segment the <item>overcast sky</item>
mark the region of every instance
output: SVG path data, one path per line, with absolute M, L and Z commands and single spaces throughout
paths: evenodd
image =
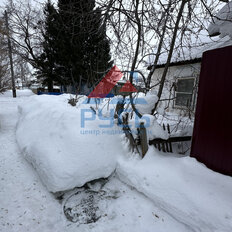
M 202 41 L 206 43 L 209 42 L 211 42 L 211 40 L 208 35 L 207 31 L 203 31 L 205 32 L 200 36 Z M 0 0 L 0 13 L 3 13 L 4 12 L 6 3 L 9 0 Z M 34 6 L 39 5 L 43 3 L 47 2 L 47 0 L 29 0 L 31 2 Z M 56 0 L 50 0 L 55 3 L 58 1 Z M 23 2 L 27 2 L 28 0 L 21 0 Z M 111 37 L 111 35 L 108 36 Z M 222 4 L 224 5 L 223 2 Z M 215 37 L 214 39 L 216 39 Z M 114 58 L 113 56 L 112 58 Z M 113 51 L 112 52 L 113 54 Z
M 30 2 L 36 5 L 37 4 L 43 3 L 47 1 L 48 0 L 31 0 Z M 6 4 L 7 0 L 0 0 L 0 4 L 1 10 L 4 10 L 4 8 L 3 8 Z M 52 2 L 56 2 L 56 0 L 52 0 Z

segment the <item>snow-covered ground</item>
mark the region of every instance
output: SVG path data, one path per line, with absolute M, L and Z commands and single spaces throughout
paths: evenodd
M 101 232 L 116 231 L 148 231 L 169 231 L 175 228 L 179 231 L 185 231 L 185 227 L 180 223 L 154 205 L 147 197 L 121 182 L 117 177 L 111 177 L 110 181 L 104 186 L 105 190 L 114 196 L 111 200 L 107 200 L 103 208 L 104 212 L 104 216 L 95 223 L 86 225 L 81 225 L 69 222 L 65 217 L 63 213 L 62 204 L 57 200 L 53 194 L 49 193 L 43 184 L 32 166 L 23 158 L 23 154 L 20 152 L 16 142 L 16 125 L 19 115 L 17 109 L 18 105 L 22 104 L 27 101 L 27 96 L 31 94 L 28 90 L 16 93 L 21 97 L 13 99 L 9 91 L 4 95 L 0 95 L 0 231 L 7 232 L 31 231 L 36 232 L 41 232 L 78 231 L 82 232 L 89 231 Z
M 232 203 L 231 199 L 232 193 L 232 178 L 212 171 L 194 159 L 189 157 L 181 157 L 174 154 L 170 154 L 158 152 L 155 148 L 151 147 L 143 160 L 127 160 L 123 157 L 119 162 L 117 172 L 121 180 L 129 185 L 134 187 L 154 201 L 155 205 L 164 210 L 174 217 L 177 221 L 181 221 L 190 229 L 194 231 L 219 231 L 232 231 Z
M 32 92 L 24 90 L 18 92 L 19 97 L 14 100 L 9 92 L 0 96 L 0 231 L 58 231 L 92 231 L 96 232 L 121 231 L 149 232 L 158 231 L 216 231 L 221 232 L 232 231 L 232 178 L 212 171 L 192 158 L 158 152 L 151 146 L 148 153 L 143 160 L 122 148 L 122 135 L 106 133 L 107 128 L 98 128 L 101 134 L 97 136 L 89 133 L 81 135 L 81 122 L 77 117 L 81 110 L 89 108 L 89 105 L 77 103 L 77 107 L 67 106 L 67 96 L 29 96 Z M 58 199 L 50 191 L 69 189 L 75 186 L 79 186 L 95 178 L 110 176 L 104 185 L 100 188 L 97 184 L 88 186 L 99 194 L 94 197 L 86 190 L 76 188 L 65 193 Z M 81 224 L 80 221 L 86 220 L 89 201 L 93 202 L 99 219 L 95 223 Z M 90 131 L 96 130 L 100 122 L 109 123 L 100 118 L 93 120 L 86 120 L 85 130 Z M 63 209 L 82 220 L 72 223 L 65 217 Z M 90 111 L 86 111 L 86 118 L 92 118 Z M 89 198 L 80 204 L 80 198 Z M 109 167 L 105 167 L 104 160 Z M 113 129 L 117 130 L 114 124 Z M 34 168 L 29 164 L 33 164 Z
M 9 92 L 4 95 L 0 95 L 0 231 L 8 232 L 9 231 L 54 231 L 59 231 L 60 218 L 62 216 L 60 208 L 53 196 L 49 193 L 41 183 L 35 171 L 26 161 L 21 154 L 17 145 L 15 136 L 16 124 L 18 117 L 17 108 L 18 104 L 24 101 L 27 97 L 22 96 L 15 99 L 12 98 L 10 92 Z M 17 92 L 18 95 L 30 95 L 32 92 L 24 91 L 22 92 Z

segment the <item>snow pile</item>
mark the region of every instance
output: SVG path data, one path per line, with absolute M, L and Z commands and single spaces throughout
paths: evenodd
M 217 15 L 214 19 L 214 22 L 213 22 L 209 25 L 208 30 L 210 36 L 215 36 L 220 34 L 221 37 L 228 35 L 232 38 L 232 1 L 230 1 L 219 11 Z
M 20 117 L 17 127 L 16 135 L 19 146 L 26 159 L 31 163 L 37 171 L 41 179 L 49 191 L 54 192 L 71 189 L 77 186 L 82 186 L 87 182 L 98 178 L 107 177 L 115 170 L 117 158 L 119 154 L 123 153 L 121 146 L 121 140 L 119 134 L 110 132 L 116 130 L 115 126 L 108 128 L 100 128 L 99 125 L 106 124 L 110 124 L 95 116 L 91 111 L 88 104 L 79 104 L 79 108 L 73 107 L 67 104 L 67 96 L 44 96 L 32 96 L 19 107 Z M 85 117 L 85 121 L 80 119 Z
M 156 119 L 153 115 L 145 114 L 144 114 L 142 118 L 141 117 L 140 122 L 143 122 L 145 127 L 146 127 L 147 132 L 149 141 L 150 140 L 152 140 L 156 138 L 168 139 L 169 136 L 167 131 L 164 131 L 164 130 L 158 123 Z
M 158 98 L 156 94 L 151 92 L 148 92 L 146 95 L 140 92 L 137 98 L 135 98 L 135 105 L 138 110 L 141 114 L 151 114 L 151 112 L 155 105 L 158 100 Z
M 115 169 L 118 155 L 125 153 L 121 141 L 122 128 L 117 126 L 115 122 L 114 115 L 116 104 L 122 98 L 118 97 L 110 99 L 91 99 L 90 104 L 86 104 L 87 100 L 85 96 L 79 97 L 76 107 L 72 107 L 67 103 L 69 95 L 53 96 L 43 95 L 30 97 L 24 104 L 19 106 L 20 118 L 18 123 L 16 136 L 20 148 L 26 159 L 34 166 L 46 187 L 49 191 L 54 192 L 70 189 L 82 186 L 87 182 L 96 179 L 109 176 Z M 141 120 L 148 120 L 147 128 L 148 138 L 152 139 L 157 138 L 167 139 L 168 135 L 157 123 L 155 117 L 145 114 Z M 155 94 L 149 93 L 147 95 L 141 94 L 137 99 L 136 105 L 141 113 L 150 112 L 158 98 Z M 129 121 L 133 134 L 137 132 L 135 114 L 132 119 Z M 126 108 L 129 103 L 129 99 L 127 99 Z
M 137 160 L 121 158 L 117 167 L 117 172 L 121 180 L 134 187 L 140 192 L 152 199 L 155 205 L 167 212 L 178 221 L 181 221 L 188 228 L 194 231 L 200 231 L 209 232 L 216 231 L 221 232 L 228 231 L 232 231 L 232 203 L 231 199 L 232 193 L 232 181 L 231 177 L 225 176 L 212 171 L 194 159 L 189 157 L 178 158 L 169 154 L 163 154 L 159 152 L 151 147 L 143 160 Z

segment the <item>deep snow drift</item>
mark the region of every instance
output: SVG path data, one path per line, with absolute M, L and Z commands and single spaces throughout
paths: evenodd
M 141 160 L 120 158 L 117 168 L 117 172 L 121 180 L 129 185 L 134 187 L 154 201 L 155 205 L 158 206 L 173 216 L 176 220 L 181 222 L 194 231 L 201 231 L 208 232 L 217 231 L 219 232 L 232 231 L 232 203 L 231 199 L 232 193 L 232 178 L 212 171 L 202 164 L 198 162 L 195 158 L 177 156 L 173 154 L 159 152 L 154 147 L 150 147 L 144 159 Z
M 118 155 L 123 153 L 120 136 L 119 134 L 109 134 L 112 130 L 116 129 L 114 125 L 110 128 L 100 128 L 99 125 L 104 124 L 104 120 L 97 118 L 93 120 L 89 120 L 95 116 L 93 112 L 89 109 L 90 104 L 81 104 L 80 108 L 70 106 L 67 102 L 68 95 L 59 96 L 48 96 L 44 95 L 31 97 L 19 107 L 20 119 L 18 123 L 16 135 L 18 143 L 25 157 L 34 167 L 49 191 L 54 192 L 70 189 L 81 186 L 91 180 L 109 176 L 115 169 Z M 86 120 L 81 120 L 81 118 L 86 118 Z

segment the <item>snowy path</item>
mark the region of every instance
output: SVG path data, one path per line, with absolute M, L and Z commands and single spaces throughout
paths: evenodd
M 32 166 L 25 161 L 18 148 L 15 137 L 15 132 L 18 114 L 17 111 L 17 105 L 24 101 L 25 97 L 14 99 L 4 96 L 0 96 L 0 231 L 9 232 L 22 232 L 26 231 L 41 232 L 78 231 L 83 232 L 88 231 L 101 232 L 116 231 L 125 232 L 129 231 L 138 232 L 144 231 L 149 232 L 155 231 L 159 232 L 174 231 L 189 231 L 186 227 L 158 208 L 146 197 L 142 194 L 124 184 L 114 176 L 104 187 L 107 191 L 116 193 L 117 198 L 103 203 L 106 205 L 104 216 L 95 223 L 86 225 L 80 225 L 67 221 L 64 216 L 62 210 L 62 205 L 47 190 L 42 184 L 38 176 Z
M 19 152 L 15 138 L 15 131 L 17 116 L 17 105 L 23 98 L 14 100 L 6 97 L 0 97 L 0 231 L 46 231 L 46 229 L 53 231 L 58 231 L 58 227 L 55 226 L 60 224 L 59 223 L 61 215 L 61 209 L 59 205 L 52 195 L 46 191 L 45 187 L 41 183 L 33 169 L 24 159 Z M 51 213 L 58 215 L 56 217 L 52 217 Z

